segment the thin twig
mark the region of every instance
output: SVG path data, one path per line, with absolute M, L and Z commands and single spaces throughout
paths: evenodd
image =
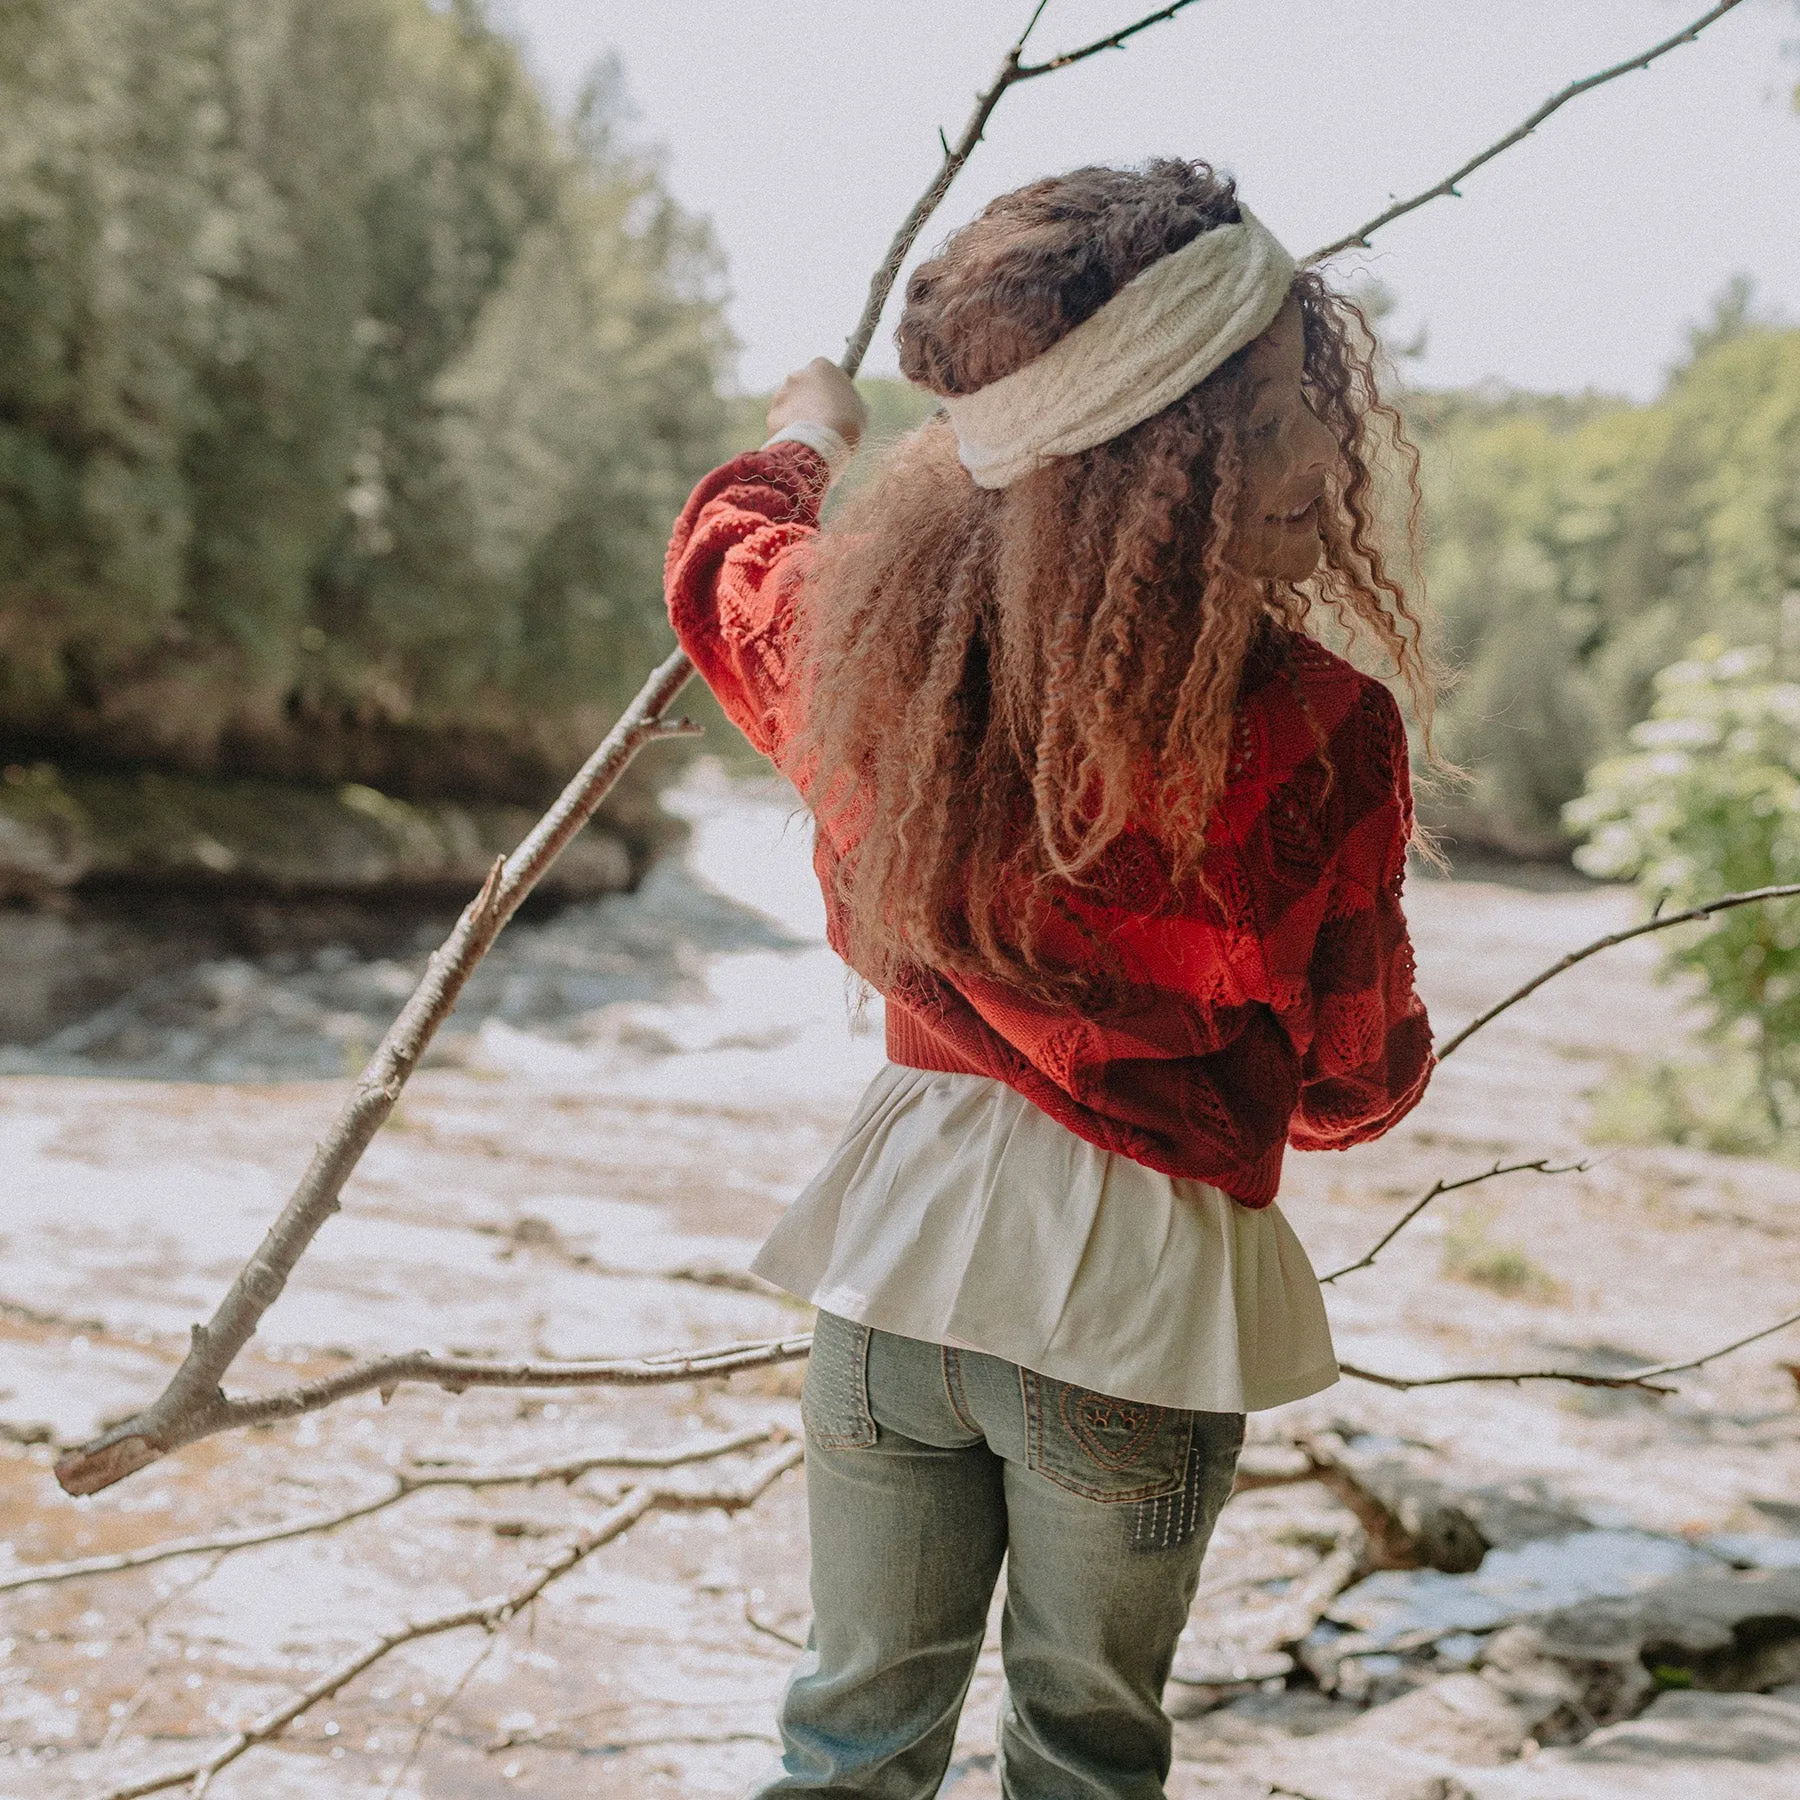
M 1695 39 L 1704 29 L 1740 4 L 1742 0 L 1723 0 L 1676 33 L 1632 57 L 1564 87 L 1518 125 L 1434 185 L 1394 205 L 1346 235 L 1312 252 L 1304 261 L 1308 264 L 1316 263 L 1348 249 L 1367 247 L 1369 237 L 1376 231 L 1439 197 L 1460 197 L 1458 186 L 1468 175 L 1525 138 L 1565 104 L 1584 93 L 1632 71 L 1643 69 L 1670 51 Z
M 496 1634 L 489 1633 L 463 1672 L 420 1722 L 405 1756 L 384 1789 L 382 1800 L 393 1800 L 402 1782 L 416 1760 L 431 1728 L 461 1694 L 479 1669 L 488 1659 L 499 1640 Z
M 380 1512 L 417 1493 L 437 1488 L 456 1487 L 467 1489 L 573 1481 L 596 1469 L 662 1470 L 716 1458 L 765 1442 L 777 1435 L 777 1428 L 766 1425 L 666 1451 L 626 1449 L 608 1452 L 588 1452 L 536 1465 L 481 1469 L 418 1466 L 396 1472 L 384 1492 L 333 1512 L 206 1538 L 175 1539 L 129 1551 L 21 1569 L 0 1577 L 0 1593 L 72 1580 L 123 1572 L 186 1556 L 230 1552 L 332 1531 Z
M 700 1491 L 638 1484 L 627 1491 L 594 1528 L 570 1540 L 515 1590 L 395 1627 L 356 1650 L 301 1691 L 241 1730 L 210 1756 L 179 1769 L 109 1791 L 104 1800 L 142 1800 L 143 1796 L 193 1784 L 201 1792 L 217 1773 L 259 1745 L 273 1741 L 317 1703 L 332 1696 L 399 1646 L 467 1627 L 478 1627 L 490 1634 L 501 1629 L 542 1592 L 603 1545 L 616 1539 L 650 1512 L 659 1508 L 719 1507 L 734 1511 L 753 1504 L 779 1477 L 802 1461 L 802 1445 L 792 1444 L 771 1457 L 738 1488 Z
M 1016 85 L 1071 66 L 1109 49 L 1120 47 L 1139 33 L 1174 17 L 1196 0 L 1178 0 L 1103 38 L 1035 64 L 1022 62 L 1025 45 L 1044 11 L 1047 0 L 1039 0 L 1021 33 L 1003 57 L 991 83 L 976 96 L 975 106 L 956 141 L 950 144 L 940 129 L 941 161 L 933 178 L 900 225 L 873 277 L 861 315 L 847 342 L 841 366 L 851 376 L 860 368 L 901 268 L 926 223 L 983 137 L 988 120 L 1006 92 Z
M 477 965 L 531 889 L 598 808 L 639 750 L 649 743 L 694 733 L 695 726 L 666 716 L 694 669 L 679 649 L 656 669 L 594 754 L 512 856 L 496 863 L 480 893 L 430 960 L 425 976 L 384 1037 L 293 1195 L 206 1325 L 193 1327 L 193 1346 L 165 1389 L 148 1407 L 57 1460 L 54 1473 L 66 1492 L 79 1495 L 100 1491 L 181 1446 L 235 1427 L 312 1409 L 299 1393 L 233 1402 L 222 1393 L 222 1380 L 324 1222 L 339 1209 L 340 1192 Z M 860 320 L 840 364 L 848 375 L 857 373 L 906 253 L 981 139 L 988 120 L 1007 88 L 1104 49 L 1182 9 L 1171 5 L 1107 39 L 1025 71 L 1021 62 L 1024 45 L 1048 2 L 1037 0 L 1025 29 L 1006 54 L 994 83 L 979 96 L 963 132 L 907 215 L 872 279 Z M 411 1358 L 392 1379 L 444 1381 L 431 1359 Z M 335 1388 L 334 1399 L 384 1381 Z M 544 1385 L 531 1377 L 479 1385 Z
M 753 1596 L 746 1592 L 743 1605 L 744 1620 L 752 1629 L 799 1651 L 805 1651 L 808 1647 L 805 1641 L 758 1617 L 755 1612 Z
M 1510 1164 L 1495 1163 L 1490 1169 L 1453 1181 L 1436 1180 L 1427 1192 L 1412 1204 L 1392 1226 L 1357 1260 L 1343 1266 L 1320 1278 L 1321 1285 L 1328 1285 L 1348 1274 L 1372 1266 L 1381 1252 L 1437 1198 L 1496 1178 L 1522 1172 L 1535 1172 L 1547 1175 L 1585 1172 L 1590 1165 L 1584 1162 L 1556 1166 L 1543 1157 L 1529 1161 Z
M 1513 1383 L 1553 1381 L 1594 1388 L 1637 1389 L 1665 1395 L 1678 1391 L 1660 1383 L 1662 1378 L 1694 1370 L 1799 1323 L 1800 1311 L 1727 1344 L 1690 1359 L 1656 1365 L 1612 1376 L 1565 1370 L 1485 1371 L 1412 1378 L 1394 1376 L 1339 1363 L 1341 1374 L 1399 1391 L 1473 1383 Z
M 1601 951 L 1648 934 L 1708 918 L 1714 914 L 1749 904 L 1800 897 L 1800 884 L 1784 884 L 1731 893 L 1675 914 L 1657 915 L 1644 923 L 1601 937 L 1559 959 L 1460 1029 L 1435 1053 L 1440 1064 L 1483 1027 L 1556 976 Z
M 1122 29 L 1074 49 L 1046 59 L 1040 63 L 1023 65 L 1019 68 L 1017 80 L 1027 80 L 1065 68 L 1109 49 L 1120 48 L 1139 33 L 1172 19 L 1195 0 L 1173 0 L 1172 4 L 1138 19 Z

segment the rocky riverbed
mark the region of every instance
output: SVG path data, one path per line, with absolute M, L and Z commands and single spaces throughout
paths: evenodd
M 284 1196 L 428 946 L 404 933 L 373 947 L 350 931 L 299 947 L 230 946 L 149 972 L 44 1042 L 8 1052 L 0 1098 L 0 1645 L 0 1796 L 91 1796 L 199 1758 L 387 1630 L 519 1586 L 581 1534 L 648 1510 L 492 1633 L 473 1626 L 408 1642 L 216 1777 L 214 1796 L 734 1795 L 772 1755 L 772 1707 L 807 1620 L 803 1476 L 789 1469 L 799 1365 L 687 1385 L 550 1394 L 400 1389 L 280 1426 L 200 1444 L 86 1502 L 63 1498 L 48 1472 L 54 1451 L 152 1395 Z M 1304 1438 L 1367 1480 L 1446 1498 L 1490 1545 L 1474 1571 L 1389 1570 L 1344 1583 L 1357 1523 L 1331 1489 L 1313 1480 L 1246 1491 L 1224 1513 L 1177 1671 L 1175 1796 L 1325 1800 L 1770 1800 L 1800 1792 L 1800 1359 L 1797 1328 L 1646 1392 L 1531 1382 L 1398 1390 L 1359 1381 L 1254 1421 L 1253 1467 L 1294 1474 Z M 740 1274 L 753 1247 L 820 1158 L 880 1055 L 879 1008 L 856 1009 L 823 939 L 802 830 L 779 795 L 700 768 L 680 792 L 693 840 L 636 892 L 572 906 L 509 931 L 235 1376 L 245 1389 L 288 1384 L 372 1351 L 414 1347 L 553 1358 L 684 1348 L 805 1330 L 806 1313 Z M 1442 1198 L 1369 1267 L 1330 1289 L 1340 1355 L 1388 1376 L 1556 1368 L 1601 1374 L 1696 1355 L 1800 1308 L 1800 1172 L 1682 1149 L 1591 1147 L 1586 1097 L 1619 1058 L 1681 1037 L 1691 1024 L 1642 943 L 1596 957 L 1472 1040 L 1401 1130 L 1348 1156 L 1296 1157 L 1284 1204 L 1321 1269 L 1356 1259 L 1425 1188 L 1512 1161 L 1588 1162 L 1581 1172 L 1508 1175 Z M 1567 949 L 1629 919 L 1622 891 L 1515 877 L 1413 881 L 1422 978 L 1441 1034 Z M 427 1486 L 335 1528 L 230 1551 L 219 1538 L 384 1499 L 400 1470 L 518 1471 L 591 1462 L 568 1480 Z M 985 1650 L 944 1792 L 991 1800 L 998 1651 Z M 195 1537 L 212 1546 L 137 1568 L 24 1585 L 36 1567 Z M 705 1459 L 651 1473 L 616 1459 L 692 1452 Z

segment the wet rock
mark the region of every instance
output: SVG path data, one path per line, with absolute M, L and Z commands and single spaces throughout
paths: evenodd
M 1517 1757 L 1530 1741 L 1536 1720 L 1531 1706 L 1519 1704 L 1497 1684 L 1474 1674 L 1454 1674 L 1434 1680 L 1371 1710 L 1343 1729 L 1275 1752 L 1274 1791 L 1306 1796 L 1306 1800 L 1468 1800 L 1467 1774 L 1471 1769 L 1497 1765 Z
M 1592 1521 L 1580 1513 L 1549 1499 L 1538 1482 L 1528 1481 L 1461 1491 L 1456 1498 L 1492 1549 L 1513 1549 L 1533 1542 L 1556 1541 L 1593 1528 Z
M 1688 1570 L 1722 1568 L 1719 1559 L 1681 1540 L 1633 1530 L 1588 1530 L 1489 1552 L 1477 1574 L 1453 1575 L 1430 1569 L 1377 1572 L 1339 1596 L 1326 1617 L 1361 1634 L 1361 1648 L 1381 1649 L 1423 1642 L 1454 1631 L 1484 1631 L 1599 1596 L 1627 1594 Z
M 1444 1676 L 1370 1712 L 1345 1734 L 1421 1750 L 1471 1765 L 1495 1764 L 1518 1756 L 1537 1721 L 1495 1684 L 1471 1673 Z
M 1800 1702 L 1771 1696 L 1670 1691 L 1659 1696 L 1642 1716 L 1598 1730 L 1577 1747 L 1552 1750 L 1501 1770 L 1466 1777 L 1473 1800 L 1713 1800 L 1791 1800 L 1800 1789 Z
M 1270 1794 L 1297 1800 L 1474 1800 L 1463 1770 L 1431 1753 L 1368 1738 L 1355 1738 L 1347 1731 L 1272 1749 L 1265 1762 Z
M 1745 1533 L 1730 1533 L 1711 1536 L 1702 1540 L 1704 1547 L 1733 1564 L 1749 1568 L 1800 1570 L 1800 1537 Z
M 1568 1665 L 1635 1664 L 1659 1683 L 1717 1691 L 1753 1692 L 1800 1680 L 1800 1571 L 1750 1570 L 1694 1574 L 1666 1582 L 1629 1598 L 1598 1600 L 1552 1613 L 1533 1626 L 1540 1653 Z

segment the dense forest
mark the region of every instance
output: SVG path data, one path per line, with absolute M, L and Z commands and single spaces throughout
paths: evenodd
M 728 431 L 719 263 L 703 225 L 675 207 L 649 164 L 618 141 L 616 82 L 600 77 L 566 127 L 550 119 L 514 48 L 490 30 L 474 1 L 434 9 L 423 0 L 11 0 L 0 12 L 0 641 L 0 736 L 7 758 L 362 783 L 400 794 L 539 799 L 584 755 L 662 642 L 657 580 L 668 519 Z
M 601 72 L 570 121 L 549 116 L 516 51 L 467 0 L 11 0 L 0 12 L 0 720 L 0 756 L 19 806 L 32 794 L 145 817 L 143 787 L 118 788 L 116 772 L 155 769 L 172 778 L 357 785 L 365 824 L 385 796 L 536 803 L 579 761 L 665 643 L 657 578 L 666 525 L 694 477 L 729 446 L 756 438 L 760 403 L 730 398 L 721 268 L 704 225 L 675 206 L 650 160 L 621 138 L 617 73 Z M 1800 333 L 1759 321 L 1734 289 L 1651 405 L 1587 396 L 1406 392 L 1402 406 L 1424 456 L 1426 574 L 1460 678 L 1440 712 L 1442 748 L 1471 778 L 1430 794 L 1426 808 L 1454 839 L 1545 855 L 1567 848 L 1561 808 L 1651 706 L 1653 677 L 1702 633 L 1800 655 Z M 902 384 L 869 383 L 879 429 L 900 430 L 924 411 Z
M 1624 745 L 1628 729 L 1650 713 L 1656 672 L 1680 659 L 1703 633 L 1737 645 L 1766 646 L 1800 670 L 1800 332 L 1755 321 L 1742 285 L 1734 285 L 1653 404 L 1512 394 L 1410 393 L 1402 406 L 1422 450 L 1427 583 L 1458 678 L 1441 712 L 1441 747 L 1472 776 L 1467 789 L 1439 788 L 1426 808 L 1457 836 L 1533 854 L 1553 853 L 1566 842 L 1560 808 L 1580 793 L 1589 768 Z

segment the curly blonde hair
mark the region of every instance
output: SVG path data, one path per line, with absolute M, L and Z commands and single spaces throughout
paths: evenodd
M 819 537 L 799 595 L 811 648 L 807 717 L 789 758 L 816 810 L 854 819 L 853 846 L 830 874 L 848 919 L 848 960 L 883 989 L 908 965 L 991 978 L 1047 1004 L 1096 1006 L 1107 980 L 1053 955 L 1043 940 L 1058 894 L 1087 883 L 1128 823 L 1151 826 L 1175 894 L 1200 879 L 1208 816 L 1224 785 L 1244 658 L 1260 632 L 1278 644 L 1324 609 L 1342 634 L 1374 645 L 1428 715 L 1432 686 L 1416 613 L 1384 557 L 1376 528 L 1371 419 L 1410 452 L 1376 389 L 1373 334 L 1357 305 L 1305 271 L 1291 289 L 1302 314 L 1306 395 L 1342 452 L 1321 510 L 1324 553 L 1314 576 L 1293 586 L 1249 575 L 1235 556 L 1245 465 L 1241 432 L 1251 404 L 1244 351 L 1162 412 L 1116 438 L 992 492 L 972 483 L 941 416 L 899 442 Z M 937 395 L 968 394 L 1020 367 L 1094 312 L 1155 259 L 1238 215 L 1234 185 L 1205 164 L 1162 160 L 1135 171 L 1093 167 L 1037 182 L 997 199 L 912 275 L 898 334 L 902 372 Z

